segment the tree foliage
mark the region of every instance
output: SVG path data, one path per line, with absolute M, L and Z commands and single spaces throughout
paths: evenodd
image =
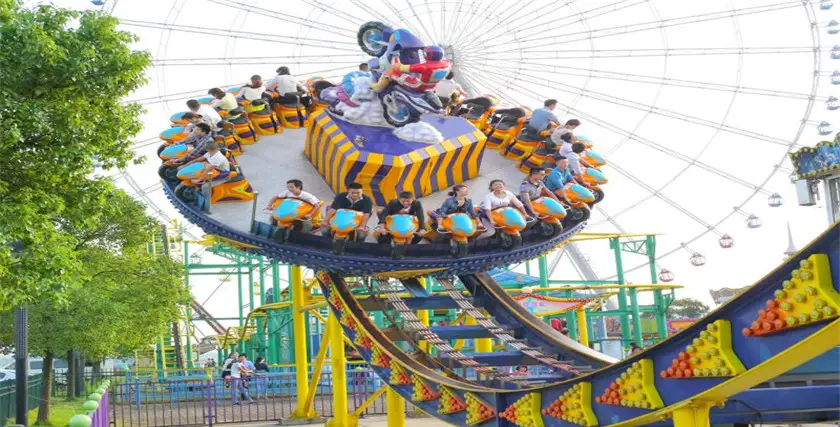
M 698 300 L 691 298 L 680 298 L 673 301 L 670 305 L 666 313 L 667 318 L 672 319 L 698 319 L 706 314 L 711 310 L 708 306 Z
M 125 166 L 134 159 L 130 140 L 141 128 L 139 104 L 123 102 L 125 97 L 145 82 L 144 70 L 150 63 L 149 53 L 132 51 L 130 45 L 136 38 L 131 34 L 116 30 L 117 20 L 105 14 L 94 12 L 75 12 L 44 5 L 27 10 L 16 0 L 0 1 L 0 116 L 4 119 L 0 134 L 0 215 L 5 220 L 0 222 L 0 310 L 34 301 L 42 293 L 61 297 L 63 290 L 83 282 L 84 265 L 76 248 L 86 245 L 84 230 L 102 219 L 108 204 L 107 183 L 90 179 L 96 160 L 108 168 Z

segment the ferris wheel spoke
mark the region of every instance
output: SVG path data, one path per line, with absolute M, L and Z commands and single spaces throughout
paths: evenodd
M 624 49 L 599 49 L 595 50 L 579 49 L 572 50 L 564 49 L 534 50 L 530 47 L 500 51 L 483 51 L 483 59 L 493 59 L 499 61 L 513 62 L 522 59 L 536 59 L 544 61 L 589 59 L 594 58 L 608 58 L 613 59 L 675 56 L 714 56 L 737 55 L 768 55 L 813 53 L 814 46 L 802 46 L 800 47 L 769 47 L 685 48 L 661 49 L 640 49 L 636 48 Z M 527 53 L 516 59 L 506 58 L 499 58 L 499 55 L 512 52 Z
M 668 109 L 642 103 L 592 90 L 584 90 L 564 83 L 560 81 L 533 74 L 528 71 L 517 69 L 519 76 L 527 76 L 533 78 L 528 82 L 535 83 L 542 81 L 553 84 L 553 88 L 560 91 L 579 95 L 592 99 L 641 111 L 648 112 L 662 116 L 676 119 L 714 129 L 720 129 L 730 133 L 773 144 L 788 147 L 795 143 L 789 141 L 718 122 L 712 121 L 681 113 Z
M 361 18 L 354 15 L 350 14 L 348 10 L 344 9 L 339 13 L 335 8 L 325 4 L 321 1 L 317 0 L 301 0 L 306 3 L 323 12 L 341 19 L 344 20 L 354 21 L 356 24 L 354 25 L 360 25 L 366 22 L 365 20 Z
M 305 46 L 319 47 L 332 49 L 342 51 L 356 51 L 358 50 L 350 47 L 356 45 L 348 42 L 341 42 L 324 39 L 313 39 L 289 36 L 275 35 L 237 30 L 221 30 L 209 28 L 161 23 L 126 19 L 122 19 L 119 24 L 123 25 L 141 27 L 188 33 L 210 35 L 221 37 L 232 37 L 253 40 L 283 43 L 294 43 Z
M 494 22 L 494 17 L 498 17 L 501 9 L 505 6 L 504 0 L 495 0 L 489 4 L 475 3 L 471 4 L 475 11 L 470 17 L 468 21 L 459 27 L 451 43 L 459 49 L 466 50 L 476 42 L 492 39 L 491 34 L 501 27 L 498 22 Z M 490 29 L 486 31 L 481 31 L 486 28 Z
M 403 24 L 411 31 L 415 34 L 421 34 L 421 32 L 403 15 L 401 11 L 397 8 L 389 1 L 382 2 L 400 21 Z M 435 39 L 428 33 L 424 33 L 431 41 Z M 387 18 L 385 21 L 388 22 Z
M 631 139 L 686 163 L 691 164 L 728 180 L 732 182 L 756 191 L 770 194 L 767 190 L 729 173 L 681 153 L 634 133 L 629 132 L 609 122 L 583 112 L 573 107 L 559 103 L 557 104 L 561 106 L 579 117 L 629 139 Z M 509 84 L 516 87 L 525 92 L 530 93 L 537 99 L 540 99 L 540 94 L 528 88 L 523 86 L 516 81 L 513 81 Z M 487 71 L 485 71 L 492 74 L 499 74 Z
M 428 37 L 430 42 L 435 43 L 438 39 L 433 34 L 433 32 L 429 31 L 426 27 L 423 19 L 421 19 L 414 7 L 414 5 L 412 2 L 408 2 L 409 7 L 417 22 L 423 30 L 424 34 Z
M 322 24 L 308 19 L 302 18 L 268 9 L 250 5 L 234 0 L 206 0 L 206 1 L 227 7 L 241 10 L 258 15 L 282 21 L 287 22 L 337 35 L 341 37 L 355 36 L 357 30 L 342 28 L 338 27 L 332 24 Z
M 782 3 L 778 3 L 770 5 L 729 10 L 654 21 L 574 32 L 557 35 L 546 35 L 520 40 L 523 44 L 543 40 L 544 44 L 530 45 L 534 47 L 542 47 L 577 41 L 626 35 L 632 33 L 655 30 L 671 27 L 687 25 L 716 20 L 763 13 L 801 7 L 803 1 L 790 1 Z
M 519 29 L 518 32 L 524 40 L 539 33 L 551 33 L 562 29 L 562 22 L 570 19 L 577 18 L 577 20 L 572 22 L 581 22 L 598 17 L 625 10 L 632 7 L 648 3 L 648 0 L 620 0 L 613 3 L 574 13 L 564 16 L 547 23 L 541 23 L 533 22 L 528 26 Z M 536 30 L 526 34 L 520 34 L 529 30 Z M 567 2 L 567 6 L 575 2 Z M 542 25 L 546 27 L 541 29 Z
M 153 60 L 152 65 L 156 67 L 183 66 L 209 66 L 232 65 L 269 64 L 282 61 L 282 62 L 296 65 L 307 64 L 345 64 L 349 65 L 358 63 L 359 54 L 345 55 L 346 59 L 337 60 L 333 59 L 343 55 L 331 55 L 327 57 L 320 55 L 298 55 L 267 57 L 230 57 L 208 58 L 193 58 Z

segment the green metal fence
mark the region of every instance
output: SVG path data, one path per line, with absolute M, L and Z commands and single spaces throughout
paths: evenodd
M 8 424 L 14 424 L 14 417 L 16 416 L 15 399 L 15 388 L 16 380 L 0 381 L 0 426 L 4 426 Z M 31 409 L 37 408 L 41 394 L 41 374 L 33 375 L 28 378 L 28 407 Z

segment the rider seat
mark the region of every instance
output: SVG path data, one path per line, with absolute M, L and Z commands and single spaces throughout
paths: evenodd
M 467 112 L 463 113 L 463 117 L 472 123 L 478 130 L 483 131 L 486 129 L 488 120 L 490 116 L 494 111 L 494 104 L 491 99 L 484 97 L 480 97 L 467 100 L 462 105 L 462 109 L 466 108 Z
M 256 143 L 258 139 L 258 135 L 257 134 L 247 117 L 242 107 L 231 110 L 227 121 L 233 124 L 235 137 L 242 145 L 251 145 Z
M 301 103 L 300 98 L 301 94 L 296 92 L 288 93 L 281 96 L 276 94 L 272 100 L 273 110 L 279 120 L 283 128 L 299 128 L 304 125 L 304 121 L 308 118 L 305 106 Z
M 278 133 L 282 133 L 282 127 L 280 126 L 280 122 L 270 108 L 269 104 L 266 100 L 260 99 L 254 101 L 251 105 L 252 111 L 248 116 L 256 132 L 261 135 L 273 135 Z
M 221 130 L 217 131 L 215 135 L 215 140 L 223 145 L 227 151 L 235 155 L 241 154 L 244 150 L 239 142 L 234 135 L 234 126 L 224 121 L 220 123 Z
M 529 118 L 527 111 L 523 108 L 510 108 L 512 109 L 497 110 L 494 114 L 490 121 L 491 125 L 486 129 L 487 139 L 487 147 L 493 149 L 507 150 L 512 142 L 527 122 Z

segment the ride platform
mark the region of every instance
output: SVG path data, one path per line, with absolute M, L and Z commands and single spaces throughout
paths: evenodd
M 463 118 L 429 115 L 424 115 L 421 120 L 441 132 L 445 139 L 439 143 L 428 143 L 409 141 L 394 135 L 392 128 L 388 128 L 354 124 L 324 110 L 308 122 L 305 155 L 334 193 L 345 191 L 348 184 L 358 182 L 379 207 L 396 198 L 400 192 L 407 191 L 418 197 L 426 196 L 474 178 L 478 176 L 484 154 L 486 136 Z

